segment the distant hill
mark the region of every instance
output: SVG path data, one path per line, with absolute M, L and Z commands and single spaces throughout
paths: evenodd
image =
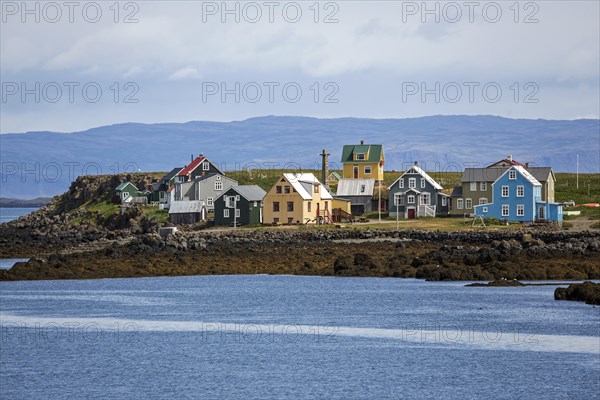
M 75 176 L 128 171 L 165 171 L 188 163 L 192 154 L 204 153 L 225 170 L 238 170 L 244 168 L 320 169 L 320 151 L 326 148 L 331 154 L 330 169 L 339 168 L 342 144 L 364 142 L 384 144 L 387 170 L 402 170 L 417 159 L 429 171 L 460 171 L 467 166 L 482 166 L 512 154 L 516 160 L 542 166 L 552 166 L 557 172 L 575 172 L 578 153 L 580 172 L 600 172 L 600 120 L 576 120 L 572 121 L 511 119 L 492 116 L 435 116 L 406 119 L 369 119 L 347 118 L 327 119 L 267 116 L 232 122 L 205 122 L 146 124 L 130 123 L 99 127 L 76 133 L 34 132 L 1 135 L 0 152 L 2 163 L 0 195 L 4 197 L 25 198 L 54 195 L 65 191 Z
M 51 198 L 45 197 L 39 197 L 41 198 L 29 199 L 20 199 L 4 198 L 0 198 L 0 208 L 28 208 L 41 207 L 47 204 L 51 201 Z

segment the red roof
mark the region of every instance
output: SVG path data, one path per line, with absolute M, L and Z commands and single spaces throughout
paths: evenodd
M 506 163 L 510 165 L 516 166 L 520 166 L 526 168 L 526 166 L 525 165 L 513 160 L 508 159 L 504 159 L 493 163 L 486 167 L 487 168 L 491 167 L 491 166 L 502 162 Z
M 206 158 L 205 156 L 201 155 L 196 158 L 177 175 L 180 176 L 186 176 L 198 167 Z
M 169 189 L 168 188 L 167 193 L 171 193 L 174 189 L 175 188 L 175 184 L 174 184 L 172 185 L 171 185 Z

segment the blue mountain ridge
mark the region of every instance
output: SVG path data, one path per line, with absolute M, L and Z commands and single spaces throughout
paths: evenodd
M 541 166 L 552 166 L 556 172 L 575 172 L 578 154 L 580 172 L 589 173 L 600 171 L 600 120 L 585 119 L 573 120 L 512 119 L 495 116 L 462 116 L 458 115 L 397 119 L 337 118 L 325 119 L 306 117 L 268 116 L 229 122 L 194 121 L 185 123 L 157 123 L 153 124 L 127 123 L 98 127 L 80 132 L 67 133 L 53 132 L 32 132 L 0 135 L 2 197 L 29 198 L 54 195 L 65 191 L 76 176 L 84 174 L 107 174 L 125 171 L 165 171 L 189 163 L 191 155 L 205 154 L 224 169 L 257 168 L 313 169 L 320 168 L 320 151 L 325 148 L 330 154 L 330 169 L 339 168 L 342 145 L 360 142 L 383 144 L 386 158 L 386 170 L 402 171 L 415 161 L 419 161 L 426 170 L 459 171 L 468 166 L 482 166 L 512 154 L 515 160 Z

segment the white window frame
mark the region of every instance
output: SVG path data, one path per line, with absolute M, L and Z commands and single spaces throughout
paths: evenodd
M 408 195 L 407 198 L 407 204 L 415 204 L 415 196 L 413 195 Z
M 488 203 L 488 199 L 484 197 L 483 198 L 479 198 L 479 205 L 487 204 Z
M 223 217 L 225 218 L 229 218 L 229 209 L 227 208 L 225 208 L 223 212 Z
M 516 196 L 519 197 L 524 197 L 524 186 L 522 185 L 518 185 L 516 189 Z
M 355 160 L 360 160 L 362 161 L 366 159 L 366 154 L 364 153 L 356 153 L 356 157 Z
M 482 213 L 487 213 L 488 211 L 488 207 L 482 207 Z
M 470 198 L 466 198 L 465 201 L 465 209 L 472 209 L 473 205 L 472 204 L 472 199 Z
M 477 191 L 477 182 L 470 182 L 470 191 Z
M 509 180 L 516 180 L 516 170 L 512 169 L 509 172 Z
M 241 209 L 237 208 L 235 210 L 235 217 L 238 218 L 240 217 L 240 210 Z
M 427 192 L 424 192 L 419 196 L 420 200 L 420 205 L 430 205 L 431 203 L 431 194 Z
M 210 169 L 210 165 L 208 161 L 204 161 L 202 167 L 203 171 L 208 171 Z
M 214 182 L 214 190 L 217 191 L 222 191 L 223 189 L 223 182 L 219 180 Z
M 364 174 L 368 175 L 372 173 L 372 169 L 371 166 L 365 166 L 364 169 Z
M 212 207 L 214 203 L 214 198 L 212 197 L 207 197 L 207 206 Z
M 400 179 L 399 182 L 399 188 L 403 189 L 404 187 L 404 179 Z
M 487 182 L 480 182 L 480 191 L 487 191 Z
M 426 182 L 425 178 L 421 178 L 420 182 L 421 186 L 421 188 L 425 188 L 426 186 Z
M 463 199 L 457 199 L 456 206 L 457 209 L 461 209 L 462 211 L 463 207 Z
M 395 193 L 394 196 L 394 206 L 403 206 L 404 204 L 404 194 L 402 193 Z
M 506 198 L 510 196 L 510 192 L 509 187 L 508 185 L 503 185 L 501 189 L 501 196 L 504 198 Z
M 501 211 L 501 215 L 502 217 L 506 217 L 510 216 L 510 210 L 509 205 L 502 205 Z
M 447 206 L 447 197 L 443 196 L 442 195 L 441 202 L 441 203 L 443 207 Z
M 416 188 L 416 178 L 409 178 L 408 187 L 411 188 Z
M 525 212 L 524 205 L 520 204 L 519 203 L 516 207 L 516 215 L 521 217 L 525 215 Z

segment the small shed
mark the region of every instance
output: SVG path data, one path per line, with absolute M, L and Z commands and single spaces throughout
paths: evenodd
M 262 223 L 262 202 L 266 193 L 263 189 L 256 185 L 244 185 L 240 186 L 235 186 L 231 187 L 214 200 L 215 214 L 215 225 L 232 225 L 236 217 L 236 225 L 257 225 Z
M 336 197 L 350 200 L 351 204 L 351 211 L 352 215 L 359 216 L 377 209 L 377 199 L 375 199 L 375 207 L 373 207 L 373 196 L 375 185 L 375 180 L 371 178 L 366 179 L 339 179 Z
M 175 201 L 170 205 L 169 212 L 169 221 L 174 224 L 191 224 L 205 221 L 207 217 L 207 209 L 201 201 Z

